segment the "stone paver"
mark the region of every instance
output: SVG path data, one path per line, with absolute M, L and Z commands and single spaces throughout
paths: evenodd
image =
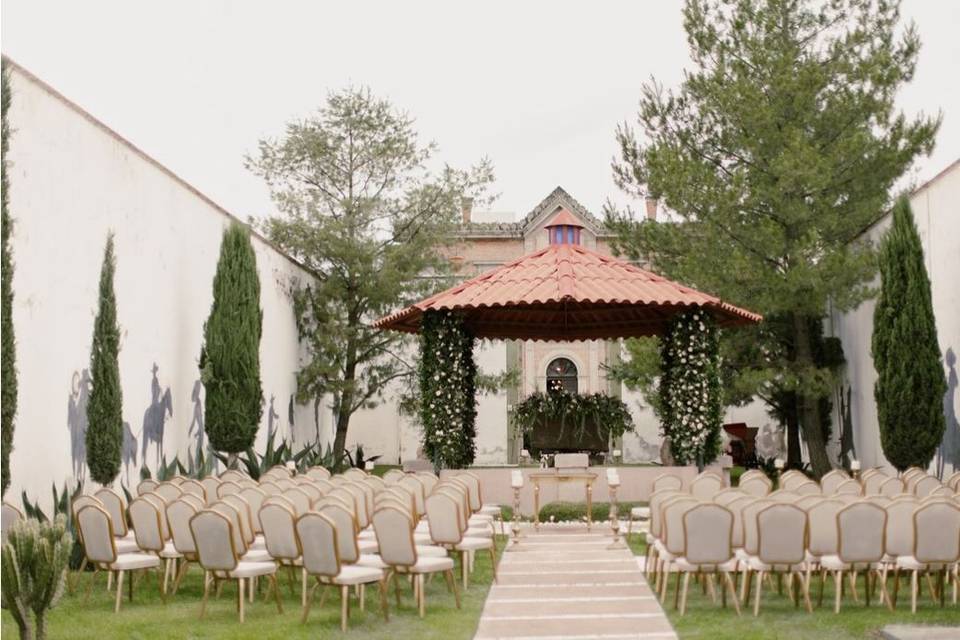
M 628 549 L 612 550 L 607 548 L 611 541 L 609 530 L 595 527 L 589 534 L 584 528 L 542 526 L 540 533 L 528 529 L 520 544 L 522 551 L 504 553 L 498 569 L 499 581 L 491 587 L 474 640 L 629 640 L 675 640 L 677 636 L 645 579 L 636 559 Z

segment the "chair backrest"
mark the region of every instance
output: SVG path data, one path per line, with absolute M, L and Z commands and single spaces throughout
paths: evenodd
M 296 531 L 296 515 L 292 509 L 279 502 L 275 502 L 259 507 L 257 520 L 261 523 L 266 549 L 273 558 L 289 561 L 294 561 L 302 556 Z
M 306 475 L 312 479 L 319 480 L 327 480 L 332 476 L 329 470 L 323 467 L 319 466 L 314 466 L 307 470 Z
M 898 485 L 901 484 L 898 478 L 892 478 L 886 474 L 875 469 L 873 473 L 868 474 L 865 472 L 861 478 L 861 482 L 865 495 L 873 495 L 880 494 L 882 485 L 890 480 L 895 480 Z M 836 486 L 833 490 L 835 493 Z
M 274 478 L 270 481 L 277 486 L 283 491 L 290 489 L 296 488 L 296 484 L 290 479 L 278 478 Z
M 392 484 L 396 483 L 406 475 L 402 470 L 398 469 L 390 469 L 382 476 L 384 481 L 388 484 Z
M 779 477 L 779 484 L 778 488 L 783 489 L 789 489 L 794 484 L 810 479 L 803 473 L 796 469 L 790 469 L 783 472 Z
M 357 497 L 343 486 L 339 485 L 338 487 L 324 496 L 323 500 L 328 499 L 335 499 L 343 503 L 353 515 L 358 522 L 357 526 L 359 530 L 359 522 L 357 518 L 357 511 L 359 507 Z
M 140 496 L 132 501 L 127 509 L 132 522 L 137 546 L 143 550 L 158 553 L 164 549 L 164 540 L 161 530 L 161 514 L 156 505 L 144 496 Z
M 846 505 L 842 502 L 834 500 L 822 500 L 807 509 L 809 534 L 807 547 L 812 555 L 817 556 L 833 555 L 837 553 L 838 544 L 837 515 Z
M 802 496 L 807 495 L 821 495 L 821 486 L 815 482 L 807 480 L 809 481 L 796 484 L 790 491 Z
M 325 494 L 315 485 L 313 481 L 308 479 L 307 481 L 297 481 L 297 488 L 308 496 L 311 504 L 322 497 Z
M 247 543 L 242 530 L 241 517 L 235 506 L 223 501 L 218 501 L 209 506 L 205 511 L 214 511 L 222 515 L 227 519 L 231 526 L 230 531 L 233 538 L 232 542 L 234 551 L 238 557 L 244 555 L 247 550 Z
M 137 495 L 142 495 L 153 490 L 158 484 L 158 482 L 152 479 L 148 478 L 139 482 L 136 488 Z
M 841 483 L 851 478 L 845 471 L 838 469 L 833 469 L 820 478 L 820 484 L 821 490 L 824 495 L 828 495 L 832 494 L 837 486 Z
M 259 487 L 244 487 L 237 495 L 245 500 L 249 507 L 251 515 L 253 529 L 255 533 L 262 533 L 263 529 L 259 517 L 259 512 L 262 505 L 267 496 Z
M 940 482 L 936 477 L 928 475 L 920 478 L 913 487 L 913 493 L 919 497 L 925 497 L 935 490 L 942 486 Z
M 218 488 L 221 482 L 219 478 L 215 476 L 208 476 L 200 481 L 205 490 L 205 504 L 210 504 L 218 499 L 219 495 L 218 492 Z
M 104 487 L 97 491 L 94 496 L 100 500 L 111 519 L 112 528 L 115 536 L 119 537 L 123 537 L 127 535 L 128 531 L 126 515 L 126 506 L 124 498 L 116 491 L 110 488 Z
M 651 519 L 650 526 L 650 533 L 657 538 L 661 538 L 662 534 L 662 507 L 664 502 L 669 499 L 678 495 L 686 495 L 677 490 L 661 490 L 651 495 L 649 502 L 649 506 Z
M 251 544 L 255 538 L 253 526 L 253 517 L 249 503 L 239 494 L 230 494 L 223 497 L 221 501 L 232 506 L 236 511 L 239 517 L 240 529 L 247 547 Z
M 923 504 L 914 512 L 915 547 L 914 556 L 920 563 L 954 563 L 960 560 L 960 506 L 949 500 L 939 500 Z
M 842 561 L 853 563 L 864 562 L 878 562 L 882 559 L 885 549 L 885 535 L 887 514 L 883 507 L 866 500 L 847 505 L 837 513 L 838 543 L 838 554 Z
M 683 514 L 682 519 L 684 534 L 684 558 L 692 564 L 703 565 L 716 565 L 729 561 L 733 556 L 732 535 L 735 515 L 728 509 L 717 504 L 701 503 L 693 506 Z
M 785 489 L 778 489 L 768 494 L 767 498 L 775 502 L 792 504 L 799 500 L 801 496 L 795 492 Z
M 414 474 L 423 482 L 426 494 L 429 495 L 433 489 L 439 482 L 438 476 L 432 472 L 424 471 Z
M 217 490 L 216 497 L 220 499 L 227 495 L 231 495 L 239 493 L 242 489 L 242 486 L 238 483 L 232 480 L 224 480 L 218 485 Z
M 813 506 L 822 502 L 826 497 L 819 493 L 802 496 L 792 503 L 807 511 Z
M 482 502 L 480 494 L 480 482 L 477 476 L 469 473 L 460 473 L 450 479 L 455 482 L 461 482 L 465 485 L 467 489 L 471 512 L 478 512 L 482 506 Z
M 165 510 L 168 503 L 160 496 L 152 492 L 143 495 L 138 498 L 149 501 L 156 509 L 158 513 L 159 522 L 162 539 L 166 541 L 170 539 L 170 533 Z M 133 519 L 128 508 L 128 513 L 132 521 Z
M 183 493 L 188 493 L 199 497 L 205 501 L 206 499 L 206 490 L 203 484 L 196 480 L 188 478 L 178 486 Z
M 760 476 L 767 477 L 766 473 L 759 469 L 749 469 L 745 471 L 739 476 L 739 480 L 741 481 L 749 479 L 755 476 Z
M 741 478 L 739 484 L 740 491 L 759 497 L 767 496 L 772 491 L 772 482 L 762 471 L 748 477 L 746 473 Z
M 894 499 L 885 508 L 887 515 L 885 534 L 885 547 L 886 553 L 894 557 L 911 555 L 914 550 L 914 529 L 913 514 L 920 505 L 913 496 Z
M 326 516 L 334 523 L 337 533 L 337 546 L 340 559 L 343 563 L 352 564 L 358 561 L 360 554 L 353 516 L 345 507 L 332 500 L 330 501 L 322 501 L 317 507 L 316 511 Z
M 341 564 L 338 548 L 336 525 L 329 517 L 317 512 L 309 512 L 299 517 L 296 523 L 296 529 L 302 553 L 303 568 L 310 574 L 331 577 L 338 575 L 341 570 Z
M 747 494 L 741 491 L 737 488 L 726 488 L 715 494 L 712 501 L 717 504 L 724 506 L 738 499 L 747 495 Z
M 690 487 L 690 492 L 696 499 L 706 500 L 711 498 L 725 486 L 722 478 L 713 473 L 707 472 L 703 472 L 692 481 Z
M 671 499 L 663 504 L 663 542 L 669 552 L 676 555 L 684 553 L 684 534 L 683 517 L 684 513 L 700 502 L 691 496 L 684 496 Z
M 957 470 L 944 480 L 944 485 L 955 491 L 960 490 L 960 470 Z
M 173 501 L 180 497 L 183 492 L 180 485 L 169 482 L 162 482 L 155 487 L 152 492 L 160 496 L 168 503 Z
M 81 536 L 86 557 L 91 561 L 97 563 L 113 563 L 118 558 L 114 538 L 113 519 L 105 508 L 94 504 L 89 504 L 79 509 L 77 513 L 77 523 Z
M 172 541 L 175 549 L 182 554 L 191 555 L 195 553 L 196 549 L 189 523 L 191 518 L 199 512 L 203 507 L 199 507 L 191 500 L 182 499 L 167 505 L 166 510 L 167 519 L 170 529 Z
M 220 474 L 219 478 L 222 482 L 227 481 L 240 481 L 245 480 L 250 477 L 244 473 L 240 471 L 235 469 L 230 469 L 232 470 L 227 470 Z
M 744 496 L 726 505 L 726 508 L 731 511 L 733 518 L 733 530 L 731 536 L 731 545 L 735 548 L 739 548 L 743 547 L 743 509 L 757 499 L 752 496 Z
M 897 496 L 903 494 L 905 490 L 904 483 L 899 478 L 885 477 L 877 488 L 877 493 L 880 495 L 891 496 Z
M 355 481 L 362 479 L 368 474 L 363 470 L 356 467 L 351 467 L 345 470 L 342 474 L 345 477 Z
M 359 528 L 364 530 L 369 524 L 369 515 L 367 507 L 367 499 L 366 494 L 362 487 L 355 482 L 341 484 L 342 488 L 352 494 L 356 508 L 355 512 Z
M 765 507 L 758 512 L 756 517 L 758 533 L 757 555 L 762 562 L 775 565 L 794 565 L 804 561 L 807 535 L 807 517 L 805 512 L 795 505 L 779 503 Z
M 454 497 L 444 491 L 440 491 L 429 496 L 426 501 L 427 521 L 429 525 L 431 539 L 436 543 L 450 545 L 460 544 L 462 537 L 460 507 Z
M 283 489 L 278 485 L 272 481 L 264 481 L 259 483 L 258 487 L 261 491 L 267 495 L 278 495 L 283 493 Z
M 243 552 L 242 548 L 238 549 L 236 545 L 237 536 L 234 530 L 235 526 L 225 513 L 219 510 L 205 509 L 193 516 L 189 522 L 199 563 L 205 569 L 209 571 L 230 571 L 236 568 L 239 561 L 239 557 Z
M 189 493 L 184 493 L 176 502 L 187 502 L 193 505 L 198 511 L 204 508 L 207 504 L 205 498 Z
M 833 495 L 847 494 L 848 495 L 854 495 L 858 496 L 862 494 L 863 489 L 859 482 L 851 479 L 842 482 L 837 485 L 834 490 Z
M 681 477 L 669 473 L 665 473 L 657 476 L 652 483 L 651 494 L 663 490 L 670 490 L 681 491 L 683 483 Z
M 774 501 L 766 498 L 761 498 L 743 507 L 742 512 L 743 540 L 743 547 L 746 553 L 756 555 L 758 551 L 758 538 L 757 515 L 760 511 L 773 504 L 779 504 Z
M 434 494 L 440 494 L 445 495 L 454 500 L 458 508 L 458 525 L 461 532 L 465 532 L 468 527 L 468 523 L 470 516 L 469 501 L 466 494 L 459 485 L 447 484 L 440 484 L 434 490 Z
M 381 558 L 387 565 L 406 567 L 415 565 L 418 559 L 413 534 L 414 524 L 409 515 L 402 510 L 392 506 L 387 505 L 379 507 L 373 516 L 373 524 Z
M 364 482 L 369 486 L 374 489 L 375 492 L 383 490 L 387 486 L 385 482 L 381 477 L 371 475 L 364 479 Z

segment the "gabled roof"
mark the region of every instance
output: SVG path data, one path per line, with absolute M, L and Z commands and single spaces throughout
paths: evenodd
M 761 316 L 623 261 L 576 245 L 554 244 L 469 280 L 377 321 L 375 326 L 413 333 L 418 332 L 423 314 L 431 310 L 454 310 L 462 314 L 468 328 L 479 338 L 546 340 L 578 340 L 623 338 L 662 334 L 673 316 L 685 309 L 696 307 L 707 309 L 722 327 L 760 322 Z
M 612 235 L 601 220 L 588 211 L 585 207 L 566 192 L 563 188 L 558 186 L 519 222 L 473 222 L 460 225 L 456 235 L 463 238 L 478 237 L 497 237 L 522 238 L 526 236 L 544 220 L 562 210 L 566 210 L 578 219 L 584 227 L 597 236 L 604 237 Z

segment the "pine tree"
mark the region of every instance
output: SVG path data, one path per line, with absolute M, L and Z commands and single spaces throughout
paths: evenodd
M 95 321 L 91 354 L 91 390 L 87 408 L 88 428 L 86 432 L 87 463 L 93 480 L 105 486 L 111 485 L 121 469 L 122 427 L 122 392 L 118 359 L 120 344 L 120 330 L 118 324 L 114 282 L 115 268 L 114 241 L 112 232 L 108 234 L 100 276 L 98 309 Z
M 912 466 L 927 468 L 944 434 L 943 398 L 947 388 L 938 341 L 932 304 L 930 283 L 924 263 L 923 249 L 908 200 L 904 196 L 894 206 L 892 225 L 881 242 L 879 258 L 881 289 L 874 315 L 872 353 L 878 376 L 874 391 L 877 406 L 882 448 L 887 459 L 900 471 Z
M 213 283 L 213 300 L 210 315 L 204 327 L 204 341 L 200 358 L 201 377 L 206 391 L 205 414 L 205 429 L 212 447 L 216 450 L 235 455 L 252 447 L 260 423 L 263 405 L 259 353 L 262 329 L 262 311 L 260 307 L 260 285 L 255 256 L 248 229 L 237 222 L 224 231 L 216 273 Z
M 18 385 L 16 365 L 16 346 L 12 314 L 13 295 L 12 282 L 14 268 L 10 243 L 12 224 L 8 208 L 9 188 L 7 169 L 8 138 L 9 134 L 8 115 L 10 103 L 9 70 L 4 62 L 1 75 L 2 77 L 2 157 L 0 161 L 0 217 L 0 234 L 2 238 L 2 265 L 0 269 L 0 339 L 0 356 L 2 371 L 0 382 L 0 417 L 2 429 L 0 448 L 2 475 L 2 494 L 6 491 L 10 483 L 9 460 L 13 442 L 14 422 L 17 406 L 17 393 Z

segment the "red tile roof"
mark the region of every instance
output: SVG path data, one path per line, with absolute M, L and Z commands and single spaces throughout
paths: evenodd
M 423 312 L 430 310 L 456 310 L 462 312 L 469 328 L 480 338 L 547 340 L 573 340 L 636 337 L 663 333 L 669 320 L 679 311 L 696 305 L 708 309 L 722 327 L 761 322 L 762 316 L 726 303 L 713 296 L 679 284 L 623 261 L 576 245 L 559 244 L 550 246 L 487 272 L 377 321 L 375 326 L 417 333 Z
M 582 228 L 584 227 L 583 223 L 566 209 L 561 209 L 557 214 L 544 228 L 548 228 L 558 226 L 570 226 Z

